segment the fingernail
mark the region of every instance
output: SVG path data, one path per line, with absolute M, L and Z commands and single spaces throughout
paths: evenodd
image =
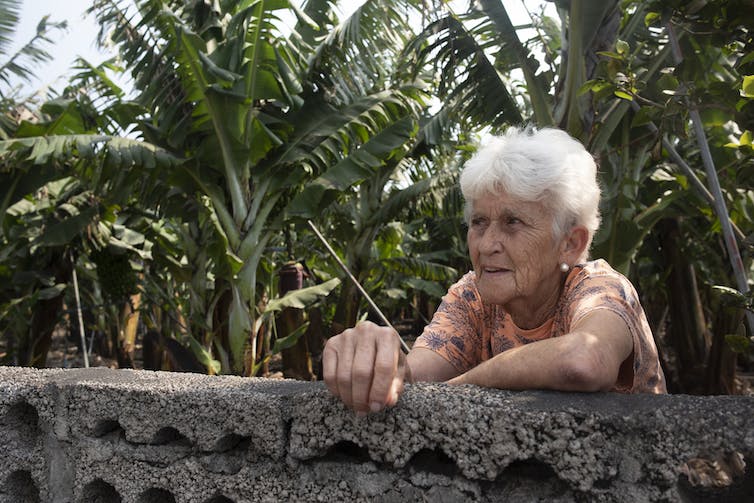
M 359 410 L 357 412 L 356 410 L 356 415 L 358 418 L 362 418 L 366 416 L 367 414 L 365 411 Z
M 381 404 L 378 402 L 371 402 L 370 404 L 370 408 L 371 412 L 375 413 L 380 411 L 382 408 L 382 404 Z

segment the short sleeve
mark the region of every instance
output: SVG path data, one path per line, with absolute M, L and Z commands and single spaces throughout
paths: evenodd
M 583 282 L 576 291 L 569 295 L 569 317 L 572 325 L 577 323 L 588 314 L 600 309 L 606 309 L 616 314 L 623 319 L 634 337 L 642 331 L 642 321 L 643 313 L 633 286 L 626 279 L 615 277 L 591 277 Z
M 588 271 L 579 272 L 567 282 L 563 305 L 566 309 L 567 323 L 563 323 L 566 332 L 588 314 L 598 310 L 605 309 L 616 314 L 626 323 L 633 340 L 633 351 L 630 357 L 621 367 L 615 391 L 630 392 L 665 392 L 665 383 L 652 333 L 635 289 L 628 279 L 613 270 L 603 261 L 594 261 Z
M 482 345 L 481 322 L 483 315 L 483 307 L 480 296 L 473 281 L 473 273 L 468 273 L 457 283 L 451 286 L 431 320 L 415 343 L 413 347 L 430 349 L 444 358 L 460 373 L 466 372 L 481 362 L 481 349 Z

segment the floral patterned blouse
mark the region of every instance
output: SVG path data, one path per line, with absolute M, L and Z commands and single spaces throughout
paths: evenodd
M 508 313 L 499 305 L 483 303 L 475 283 L 475 272 L 467 273 L 449 289 L 437 311 L 413 347 L 433 350 L 447 360 L 462 374 L 484 361 L 511 348 L 552 337 L 562 336 L 570 332 L 570 327 L 586 315 L 597 309 L 606 309 L 615 313 L 625 321 L 633 338 L 633 353 L 622 365 L 613 391 L 627 393 L 666 393 L 666 385 L 652 333 L 634 287 L 627 278 L 614 270 L 602 259 L 575 266 L 568 275 L 554 316 L 539 327 L 528 330 L 518 328 Z

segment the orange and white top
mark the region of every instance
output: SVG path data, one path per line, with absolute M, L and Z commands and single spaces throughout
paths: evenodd
M 517 327 L 508 313 L 499 305 L 483 303 L 475 282 L 475 273 L 469 272 L 450 288 L 432 319 L 412 347 L 430 349 L 446 359 L 462 374 L 480 363 L 512 348 L 552 337 L 567 336 L 572 326 L 587 314 L 600 309 L 606 309 L 615 313 L 625 321 L 633 338 L 633 352 L 620 368 L 618 379 L 612 391 L 627 393 L 666 393 L 666 384 L 652 333 L 634 287 L 627 278 L 611 268 L 603 259 L 575 265 L 568 275 L 554 315 L 539 327 L 528 330 Z

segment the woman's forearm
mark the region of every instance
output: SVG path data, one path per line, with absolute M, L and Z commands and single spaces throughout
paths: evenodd
M 480 386 L 504 389 L 548 389 L 566 391 L 592 391 L 609 390 L 615 385 L 621 361 L 615 362 L 615 358 L 606 357 L 605 352 L 611 350 L 593 334 L 580 332 L 532 343 L 512 349 L 497 355 L 463 374 L 448 381 L 451 384 L 475 384 Z
M 407 382 L 437 382 L 446 381 L 458 375 L 458 371 L 444 358 L 430 349 L 422 348 L 414 348 L 407 356 Z

